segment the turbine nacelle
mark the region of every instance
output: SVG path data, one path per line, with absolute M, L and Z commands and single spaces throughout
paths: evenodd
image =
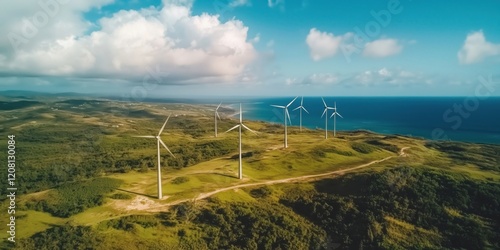
M 286 120 L 288 117 L 288 120 L 292 125 L 290 115 L 288 111 L 288 107 L 298 98 L 298 96 L 296 97 L 289 103 L 285 106 L 279 105 L 270 105 L 277 108 L 279 108 L 284 109 L 285 115 L 284 119 L 285 121 L 285 127 L 286 125 Z
M 218 118 L 220 121 L 221 119 L 219 115 L 218 110 L 220 107 L 222 103 L 222 101 L 217 107 L 215 110 L 215 114 Z
M 325 107 L 325 108 L 322 115 L 320 116 L 323 117 L 327 112 L 327 110 L 334 110 L 334 108 L 329 107 Z
M 308 113 L 309 115 L 309 113 L 305 108 L 303 105 L 303 97 L 301 97 L 301 102 L 300 106 L 299 106 L 292 110 L 293 111 L 298 110 L 296 109 L 301 109 Z

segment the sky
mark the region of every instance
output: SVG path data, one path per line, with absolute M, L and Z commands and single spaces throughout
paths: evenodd
M 2 4 L 0 14 L 0 90 L 26 90 L 48 92 L 72 92 L 122 96 L 138 100 L 146 98 L 214 96 L 468 96 L 479 95 L 500 96 L 500 0 L 475 1 L 385 0 L 370 1 L 312 0 L 131 0 L 38 0 L 35 5 L 32 1 L 10 1 Z

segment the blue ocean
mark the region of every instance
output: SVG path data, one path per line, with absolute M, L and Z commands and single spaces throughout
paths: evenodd
M 338 112 L 344 117 L 337 119 L 336 126 L 338 131 L 354 130 L 363 129 L 385 134 L 397 134 L 421 137 L 431 139 L 500 144 L 500 97 L 492 97 L 481 100 L 474 97 L 324 97 L 326 104 L 332 108 L 336 102 Z M 232 98 L 223 100 L 223 104 L 238 110 L 238 103 L 242 102 L 244 113 L 244 119 L 257 120 L 275 123 L 283 123 L 283 111 L 269 105 L 287 105 L 294 97 L 283 98 Z M 324 109 L 321 97 L 304 97 L 303 105 L 309 113 L 303 112 L 303 126 L 312 129 L 325 129 L 325 119 L 321 117 Z M 289 110 L 293 127 L 299 125 L 299 111 L 291 111 L 301 104 L 301 96 L 290 105 Z M 333 130 L 333 118 L 327 121 L 329 131 Z M 213 104 L 218 102 L 212 99 Z M 333 110 L 329 110 L 329 116 Z

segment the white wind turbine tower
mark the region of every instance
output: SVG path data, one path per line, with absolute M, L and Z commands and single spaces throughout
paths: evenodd
M 342 118 L 344 118 L 337 112 L 336 103 L 335 101 L 334 106 L 333 111 L 334 109 L 334 111 L 330 117 L 330 119 L 333 115 L 334 119 L 334 138 L 336 135 L 336 117 L 337 115 Z
M 224 133 L 226 133 L 236 128 L 239 128 L 239 161 L 238 178 L 241 179 L 242 179 L 242 143 L 241 145 L 242 139 L 241 140 L 242 131 L 242 127 L 250 131 L 255 134 L 256 134 L 256 132 L 252 130 L 242 123 L 242 112 L 241 103 L 240 103 L 239 122 L 239 124 L 231 128 Z
M 332 110 L 335 108 L 329 107 L 327 106 L 322 96 L 322 100 L 324 105 L 324 111 L 321 117 L 325 116 L 325 139 L 327 139 L 327 127 L 328 129 L 327 124 L 328 114 L 328 110 Z
M 299 109 L 300 113 L 300 131 L 302 131 L 302 110 L 303 110 L 309 114 L 309 112 L 304 108 L 303 103 L 303 97 L 301 97 L 301 102 L 300 106 L 296 107 L 298 108 L 293 109 L 294 112 L 295 110 Z
M 157 141 L 157 146 L 158 164 L 158 168 L 157 172 L 158 184 L 157 182 L 158 188 L 158 199 L 162 199 L 162 188 L 161 179 L 160 150 L 160 143 L 175 159 L 175 157 L 166 145 L 161 139 L 160 136 L 164 129 L 171 115 L 169 115 L 166 120 L 159 132 L 157 136 L 135 136 L 133 137 L 145 138 L 149 138 L 156 139 Z
M 219 109 L 222 103 L 222 101 L 217 107 L 215 110 L 214 119 L 215 135 L 216 138 L 217 136 L 217 117 L 220 120 L 221 119 L 218 113 L 218 109 Z
M 285 106 L 275 105 L 271 105 L 271 106 L 279 108 L 282 108 L 284 113 L 284 148 L 287 148 L 287 117 L 291 124 L 290 114 L 289 116 L 288 107 L 299 97 L 295 97 L 289 104 Z

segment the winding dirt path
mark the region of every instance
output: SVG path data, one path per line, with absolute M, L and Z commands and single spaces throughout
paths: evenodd
M 320 174 L 308 175 L 276 180 L 272 180 L 253 183 L 243 184 L 217 189 L 213 191 L 207 193 L 203 193 L 199 194 L 196 198 L 192 199 L 186 199 L 170 202 L 172 203 L 163 204 L 147 208 L 141 211 L 157 212 L 162 211 L 164 208 L 179 204 L 188 201 L 196 201 L 204 199 L 214 195 L 221 192 L 237 189 L 255 186 L 268 185 L 278 184 L 283 183 L 290 183 L 304 181 L 310 179 L 319 179 L 324 178 L 328 176 L 335 175 L 341 175 L 351 171 L 367 167 L 371 165 L 384 162 L 397 156 L 390 156 L 379 160 L 375 160 L 365 164 L 350 168 L 339 170 L 329 172 Z M 399 157 L 404 157 L 408 155 L 404 151 L 411 147 L 403 147 L 399 152 Z
M 266 181 L 262 182 L 244 184 L 223 188 L 218 189 L 211 192 L 205 193 L 200 194 L 195 200 L 199 200 L 204 199 L 220 192 L 241 188 L 262 185 L 271 185 L 275 184 L 296 182 L 303 181 L 307 179 L 315 179 L 324 177 L 335 174 L 338 175 L 351 171 L 367 167 L 371 165 L 379 163 L 390 159 L 396 156 L 390 156 L 379 160 L 375 160 L 365 164 L 350 168 L 339 170 L 329 172 L 320 174 L 308 175 L 283 179 Z M 400 150 L 399 156 L 403 156 L 405 155 L 404 151 L 410 147 L 405 147 Z

